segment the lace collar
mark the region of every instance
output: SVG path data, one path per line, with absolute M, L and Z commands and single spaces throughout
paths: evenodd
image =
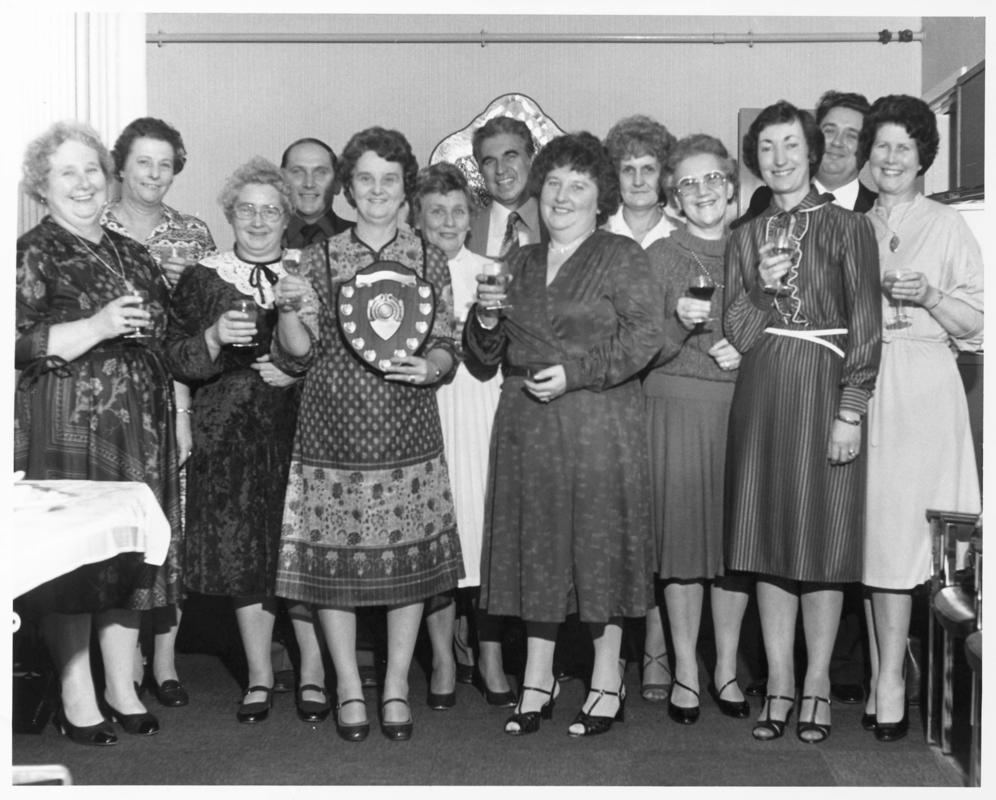
M 231 251 L 205 257 L 200 263 L 204 267 L 215 270 L 219 278 L 234 286 L 242 293 L 253 297 L 259 307 L 269 309 L 273 307 L 274 296 L 272 284 L 288 274 L 283 264 L 290 262 L 294 264 L 300 262 L 301 251 L 296 249 L 284 249 L 281 258 L 271 262 L 259 263 L 244 261 Z

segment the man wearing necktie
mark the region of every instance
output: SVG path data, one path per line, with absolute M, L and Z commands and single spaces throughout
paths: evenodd
M 490 119 L 474 132 L 472 143 L 473 153 L 486 187 L 493 200 L 489 208 L 476 215 L 472 222 L 467 246 L 471 251 L 483 256 L 504 257 L 512 250 L 521 245 L 539 242 L 545 238 L 540 225 L 537 200 L 528 194 L 528 175 L 535 149 L 535 144 L 528 126 L 519 119 L 502 116 Z
M 285 247 L 302 248 L 325 240 L 349 228 L 352 224 L 335 214 L 332 208 L 333 201 L 340 188 L 336 173 L 337 159 L 333 150 L 321 140 L 309 137 L 297 140 L 285 150 L 281 160 L 281 168 L 286 182 L 291 189 L 291 197 L 295 212 L 286 229 L 284 241 Z

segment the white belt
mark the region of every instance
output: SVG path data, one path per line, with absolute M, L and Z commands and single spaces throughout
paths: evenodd
M 826 347 L 842 358 L 846 357 L 844 351 L 839 347 L 823 338 L 827 336 L 847 334 L 849 329 L 845 328 L 823 329 L 817 330 L 800 330 L 769 327 L 763 330 L 765 333 L 801 339 L 815 343 Z

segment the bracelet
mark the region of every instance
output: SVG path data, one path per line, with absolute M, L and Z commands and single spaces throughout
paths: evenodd
M 192 415 L 193 413 L 192 409 L 190 408 L 177 408 L 175 413 L 181 414 L 185 414 Z
M 931 311 L 937 307 L 941 301 L 945 297 L 944 293 L 938 290 L 937 295 L 937 299 L 933 305 L 929 306 L 924 306 L 925 310 Z
M 836 416 L 836 420 L 852 426 L 860 426 L 862 421 L 860 417 L 855 420 L 851 420 L 844 417 L 838 413 Z

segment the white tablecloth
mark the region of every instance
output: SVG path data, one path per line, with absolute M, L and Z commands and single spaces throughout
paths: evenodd
M 71 480 L 26 481 L 14 482 L 12 524 L 6 534 L 10 539 L 11 593 L 15 597 L 41 584 L 86 564 L 99 562 L 124 552 L 142 552 L 146 563 L 159 566 L 165 560 L 170 540 L 170 526 L 151 489 L 145 483 Z

